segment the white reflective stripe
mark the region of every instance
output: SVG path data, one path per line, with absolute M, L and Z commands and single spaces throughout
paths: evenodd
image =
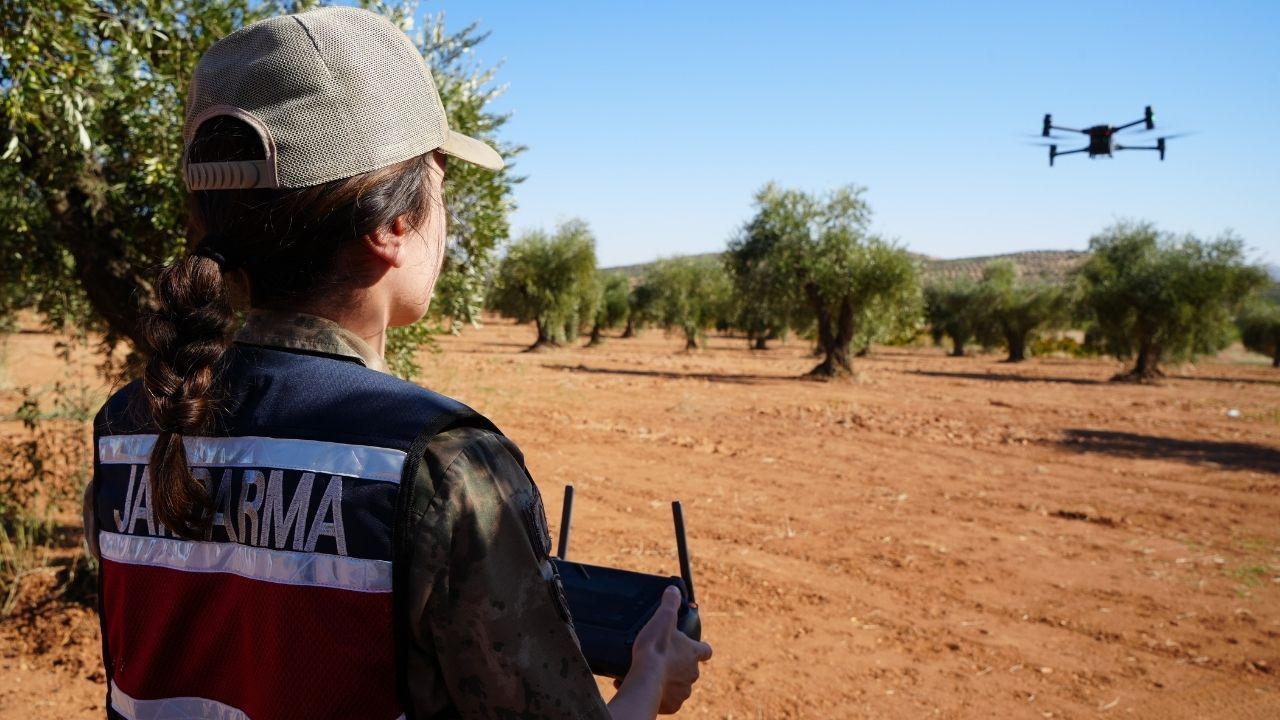
M 243 720 L 250 720 L 247 714 L 236 708 L 214 700 L 196 697 L 185 697 L 143 700 L 133 698 L 124 692 L 112 681 L 110 686 L 111 704 L 114 709 L 129 720 Z
M 244 436 L 240 437 L 183 437 L 190 466 L 244 467 L 290 469 L 399 483 L 406 453 L 392 448 L 295 439 Z M 147 464 L 157 436 L 153 434 L 119 435 L 101 437 L 98 443 L 99 461 L 104 464 Z
M 112 681 L 110 685 L 111 703 L 114 709 L 129 720 L 250 720 L 248 716 L 242 711 L 217 701 L 195 697 L 170 698 L 153 700 L 137 700 L 126 694 Z M 406 720 L 406 716 L 402 713 L 394 720 Z
M 345 557 L 319 553 L 295 552 L 227 543 L 203 542 L 157 537 L 127 535 L 100 530 L 98 535 L 101 557 L 119 563 L 167 568 L 189 572 L 212 573 L 228 573 L 265 582 L 293 585 L 327 587 L 361 592 L 390 593 L 392 585 L 391 561 Z

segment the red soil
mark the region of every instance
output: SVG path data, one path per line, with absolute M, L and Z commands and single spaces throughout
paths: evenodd
M 857 362 L 858 380 L 828 384 L 796 379 L 814 363 L 802 341 L 752 353 L 741 340 L 713 339 L 710 351 L 682 354 L 683 341 L 654 332 L 592 348 L 523 354 L 533 331 L 498 321 L 441 342 L 443 352 L 424 357 L 423 384 L 477 406 L 521 445 L 545 497 L 554 533 L 564 484 L 578 488 L 572 556 L 581 561 L 674 574 L 677 570 L 668 501 L 683 499 L 705 632 L 716 652 L 682 715 L 725 717 L 1280 718 L 1280 373 L 1239 354 L 1178 368 L 1161 387 L 1107 383 L 1122 366 L 1110 361 L 1042 358 L 1010 366 L 995 356 L 948 358 L 938 349 L 883 349 Z M 100 717 L 103 692 L 94 613 L 81 605 L 30 603 L 0 627 L 0 718 Z M 51 382 L 57 364 L 29 361 L 52 342 L 50 336 L 22 335 L 10 340 L 9 383 Z

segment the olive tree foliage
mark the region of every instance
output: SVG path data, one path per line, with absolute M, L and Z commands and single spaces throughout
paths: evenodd
M 986 307 L 981 302 L 979 284 L 964 278 L 927 285 L 924 289 L 925 316 L 935 343 L 940 343 L 944 336 L 950 338 L 952 345 L 951 356 L 964 357 L 966 345 L 984 333 L 990 322 Z
M 109 347 L 122 340 L 136 346 L 140 316 L 156 307 L 152 282 L 158 269 L 185 249 L 185 190 L 178 172 L 187 85 L 198 59 L 211 43 L 249 22 L 281 12 L 304 10 L 319 3 L 236 0 L 34 0 L 7 4 L 0 18 L 0 115 L 0 314 L 22 307 L 36 308 L 55 326 L 76 325 L 100 330 Z M 520 180 L 509 170 L 492 174 L 455 163 L 450 166 L 447 201 L 456 219 L 450 231 L 451 247 L 429 320 L 421 327 L 395 330 L 388 345 L 388 359 L 402 374 L 413 371 L 412 352 L 431 328 L 471 321 L 478 317 L 486 274 L 497 243 L 506 237 L 512 185 Z M 496 138 L 507 117 L 489 108 L 504 88 L 493 84 L 495 70 L 476 67 L 472 50 L 487 36 L 474 24 L 449 33 L 439 14 L 411 34 L 433 71 L 453 129 L 491 141 L 508 160 L 522 150 Z M 362 2 L 407 29 L 417 3 Z
M 679 257 L 660 260 L 651 266 L 646 275 L 645 284 L 653 294 L 653 317 L 667 330 L 679 330 L 685 335 L 685 350 L 697 350 L 705 341 L 705 331 L 726 315 L 731 293 L 730 281 L 722 263 L 715 259 L 702 257 Z
M 1037 332 L 1065 320 L 1068 306 L 1065 293 L 1061 287 L 1043 282 L 1028 282 L 1021 279 L 1016 265 L 1008 260 L 991 262 L 984 268 L 983 277 L 978 289 L 978 313 L 985 314 L 988 325 L 983 334 L 1005 345 L 1008 353 L 1006 362 L 1020 362 L 1026 358 L 1027 348 Z
M 792 326 L 796 303 L 793 292 L 788 289 L 789 278 L 784 277 L 780 258 L 774 253 L 771 238 L 761 235 L 750 235 L 745 228 L 730 240 L 723 256 L 726 269 L 732 282 L 734 319 L 733 325 L 746 333 L 748 341 L 753 349 L 765 350 L 768 341 L 784 336 Z
M 858 357 L 868 356 L 874 343 L 901 344 L 914 340 L 920 334 L 924 308 L 923 290 L 919 281 L 908 284 L 901 284 L 871 299 L 863 309 L 856 322 L 852 346 Z M 893 257 L 894 262 L 909 259 L 904 252 Z
M 589 345 L 597 345 L 603 342 L 603 330 L 615 328 L 630 318 L 630 282 L 627 276 L 617 272 L 597 271 L 595 286 L 598 299 L 590 334 Z
M 577 337 L 581 327 L 595 317 L 598 298 L 595 240 L 586 222 L 575 219 L 560 223 L 553 235 L 540 230 L 528 232 L 512 242 L 498 265 L 489 305 L 502 314 L 521 322 L 534 322 L 538 335 L 529 350 L 557 347 Z
M 1272 275 L 1273 281 L 1261 291 L 1260 296 L 1263 301 L 1280 304 L 1280 276 L 1273 271 Z
M 772 291 L 779 306 L 788 305 L 815 329 L 823 361 L 809 372 L 811 377 L 826 378 L 852 373 L 851 346 L 858 334 L 880 320 L 893 298 L 919 291 L 919 269 L 905 250 L 868 233 L 870 208 L 862 197 L 865 189 L 850 185 L 821 195 L 780 188 L 770 182 L 755 195 L 755 214 L 741 232 L 754 247 L 753 252 L 777 265 L 780 282 Z
M 506 85 L 495 84 L 498 67 L 478 67 L 474 60 L 475 48 L 489 36 L 474 22 L 455 32 L 447 32 L 443 12 L 429 19 L 419 45 L 431 69 L 452 129 L 485 141 L 495 148 L 507 162 L 507 167 L 497 173 L 460 161 L 448 165 L 445 199 L 450 215 L 449 246 L 444 269 L 433 302 L 439 319 L 447 319 L 455 332 L 462 324 L 478 322 L 497 246 L 509 236 L 509 214 L 514 209 L 513 187 L 525 178 L 514 174 L 511 161 L 526 149 L 523 145 L 512 144 L 500 139 L 500 131 L 509 119 L 509 114 L 493 112 L 491 105 L 506 91 Z
M 186 87 L 197 59 L 212 42 L 246 23 L 272 12 L 276 6 L 239 1 L 144 2 L 137 0 L 39 0 L 6 4 L 0 23 L 0 108 L 4 123 L 0 161 L 0 242 L 4 311 L 27 305 L 44 312 L 54 325 L 88 324 L 106 332 L 109 340 L 136 338 L 138 316 L 154 307 L 152 282 L 156 269 L 181 248 L 184 224 L 183 188 L 176 169 L 182 150 L 181 133 Z
M 1242 240 L 1228 234 L 1211 241 L 1160 232 L 1150 223 L 1120 222 L 1090 239 L 1091 256 L 1077 271 L 1083 305 L 1105 350 L 1120 359 L 1136 358 L 1132 370 L 1117 376 L 1116 380 L 1149 381 L 1162 376 L 1161 362 L 1182 360 L 1223 349 L 1231 340 L 1231 320 L 1243 300 L 1267 281 L 1263 269 L 1246 263 Z
M 1243 311 L 1237 321 L 1242 343 L 1247 349 L 1271 357 L 1273 368 L 1280 368 L 1280 302 L 1264 298 L 1260 298 Z
M 625 339 L 631 338 L 636 335 L 637 330 L 654 321 L 655 316 L 657 296 L 653 287 L 642 279 L 637 282 L 633 283 L 627 298 L 628 310 L 625 327 L 621 337 Z

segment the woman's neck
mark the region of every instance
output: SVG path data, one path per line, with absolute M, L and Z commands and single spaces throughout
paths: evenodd
M 377 303 L 365 293 L 356 293 L 344 298 L 344 302 L 315 303 L 291 308 L 292 311 L 310 314 L 330 320 L 358 337 L 370 346 L 380 356 L 385 357 L 386 337 L 389 324 L 389 309 L 382 303 Z

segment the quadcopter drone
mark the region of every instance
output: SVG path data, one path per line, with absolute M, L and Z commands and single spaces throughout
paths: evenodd
M 1121 131 L 1143 124 L 1147 131 L 1155 129 L 1152 106 L 1146 106 L 1143 119 L 1134 121 L 1120 126 L 1098 125 L 1083 130 L 1052 125 L 1052 117 L 1049 113 L 1044 116 L 1041 137 L 1056 139 L 1065 139 L 1065 137 L 1050 134 L 1052 130 L 1080 133 L 1088 136 L 1088 145 L 1082 148 L 1061 152 L 1057 150 L 1057 144 L 1047 144 L 1049 148 L 1049 163 L 1052 167 L 1057 156 L 1085 152 L 1092 158 L 1103 155 L 1111 157 L 1114 151 L 1127 150 L 1156 150 L 1162 162 L 1166 151 L 1166 141 L 1176 136 L 1158 137 L 1155 145 L 1122 145 L 1117 142 L 1115 136 Z

